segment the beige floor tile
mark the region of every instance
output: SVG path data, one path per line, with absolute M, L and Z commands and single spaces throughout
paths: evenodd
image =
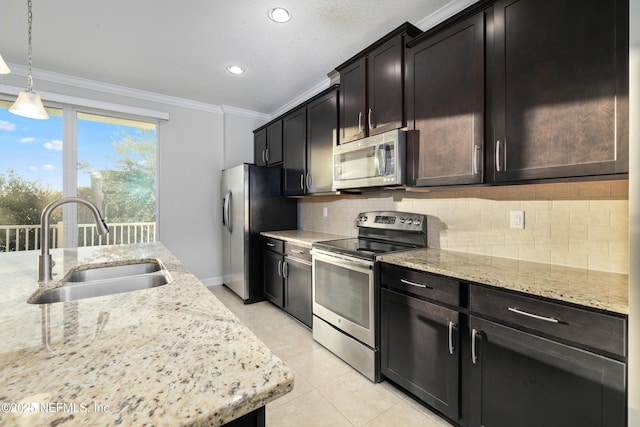
M 362 426 L 395 405 L 401 401 L 399 397 L 381 384 L 375 384 L 360 374 L 355 371 L 338 378 L 317 388 L 331 404 L 337 409 L 355 426 Z
M 312 384 L 316 387 L 318 387 L 344 375 L 354 372 L 353 368 L 334 355 L 329 351 L 322 347 L 315 350 L 297 357 L 288 360 L 287 364 L 293 367 L 299 372 Z
M 267 408 L 266 415 L 266 425 L 270 427 L 286 427 L 290 426 L 295 427 L 352 427 L 352 424 L 336 409 L 316 390 L 313 390 L 291 401 L 272 409 Z
M 410 405 L 405 401 L 401 401 L 366 424 L 365 427 L 443 427 L 442 425 L 430 417 Z

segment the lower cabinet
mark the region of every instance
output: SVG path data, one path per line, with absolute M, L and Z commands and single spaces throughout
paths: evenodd
M 283 307 L 284 301 L 284 279 L 283 275 L 284 255 L 284 242 L 280 240 L 269 238 L 264 238 L 263 263 L 264 268 L 263 291 L 265 298 L 280 307 Z
M 296 245 L 278 239 L 264 238 L 263 242 L 264 274 L 264 282 L 263 291 L 265 298 L 285 311 L 309 327 L 312 325 L 312 269 L 310 248 Z
M 594 310 L 484 285 L 461 283 L 454 279 L 382 263 L 380 269 L 381 299 L 381 371 L 383 375 L 456 424 L 466 427 L 622 427 L 627 425 L 627 369 L 626 365 L 627 319 L 624 315 Z
M 286 255 L 284 263 L 284 290 L 285 294 L 284 303 L 284 310 L 309 327 L 312 325 L 312 267 L 309 248 L 296 246 L 286 243 Z
M 470 316 L 469 323 L 471 337 L 470 400 L 470 426 L 499 427 L 515 426 L 522 427 L 568 427 L 626 427 L 625 364 L 621 362 L 496 323 Z
M 459 374 L 460 352 L 458 328 L 460 315 L 458 311 L 439 304 L 440 301 L 457 305 L 459 298 L 459 282 L 449 279 L 383 264 L 381 268 L 381 374 L 391 380 L 454 421 L 459 420 Z

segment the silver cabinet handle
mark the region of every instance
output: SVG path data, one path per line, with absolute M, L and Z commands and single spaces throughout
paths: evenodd
M 359 132 L 363 132 L 362 120 L 362 116 L 363 116 L 362 112 L 359 112 L 358 115 L 358 126 Z
M 495 161 L 496 167 L 496 171 L 500 172 L 501 171 L 500 158 L 500 149 L 501 141 L 499 140 L 496 141 Z
M 433 289 L 433 288 L 426 285 L 417 283 L 403 279 L 401 279 L 401 281 L 402 283 L 416 287 L 418 287 L 428 289 Z
M 275 244 L 273 243 L 267 242 L 267 246 L 271 247 L 275 247 Z
M 472 364 L 476 364 L 478 360 L 476 346 L 478 332 L 475 328 L 473 329 L 472 330 L 472 340 L 471 344 L 472 356 Z
M 262 162 L 265 163 L 266 163 L 266 149 L 262 150 Z
M 453 331 L 455 324 L 451 321 L 449 321 L 448 328 L 448 342 L 449 352 L 452 356 L 455 350 L 453 340 Z
M 307 173 L 306 179 L 307 189 L 310 189 L 312 186 L 312 178 L 310 173 Z
M 305 178 L 304 174 L 301 174 L 300 177 L 300 187 L 303 191 L 305 188 Z
M 293 253 L 300 254 L 304 254 L 304 251 L 293 249 L 290 251 Z
M 285 261 L 283 264 L 282 271 L 283 272 L 282 276 L 285 278 L 287 278 L 289 273 L 288 262 Z
M 511 307 L 507 307 L 508 311 L 524 316 L 544 321 L 552 323 L 559 323 L 559 320 L 551 317 L 547 317 L 535 314 L 520 310 L 516 308 Z
M 278 260 L 278 276 L 281 277 L 283 276 L 283 270 L 282 261 L 280 260 Z
M 478 153 L 480 148 L 478 145 L 474 145 L 473 154 L 472 164 L 473 174 L 478 174 Z
M 368 123 L 369 129 L 373 129 L 374 127 L 372 121 L 372 108 L 369 108 L 368 111 Z
M 265 151 L 265 161 L 268 162 L 269 162 L 269 149 L 268 147 Z

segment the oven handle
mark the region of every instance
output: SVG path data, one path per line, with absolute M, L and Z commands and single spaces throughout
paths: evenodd
M 354 270 L 362 271 L 366 273 L 373 269 L 373 262 L 336 254 L 318 251 L 317 249 L 312 249 L 311 253 L 314 259 L 317 259 L 335 265 Z

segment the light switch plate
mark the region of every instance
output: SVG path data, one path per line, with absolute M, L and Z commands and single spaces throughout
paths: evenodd
M 524 211 L 510 211 L 510 228 L 515 229 L 524 229 Z

